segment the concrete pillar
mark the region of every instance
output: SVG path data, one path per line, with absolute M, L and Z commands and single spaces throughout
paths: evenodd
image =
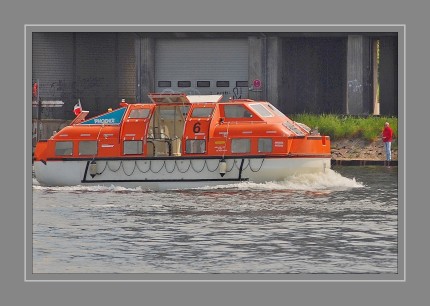
M 266 38 L 261 36 L 252 36 L 248 38 L 249 44 L 249 62 L 248 66 L 249 94 L 249 99 L 260 100 L 265 100 L 266 94 L 266 90 L 267 82 L 265 70 L 267 54 L 266 53 Z M 260 87 L 256 87 L 252 84 L 254 80 L 258 80 L 262 83 Z
M 380 72 L 379 76 L 380 86 L 380 114 L 387 116 L 398 115 L 398 41 L 397 37 L 382 37 L 380 40 Z
M 266 67 L 267 75 L 267 100 L 275 106 L 278 107 L 281 103 L 280 98 L 281 100 L 282 76 L 282 40 L 278 37 L 268 37 L 267 42 L 267 69 Z
M 348 35 L 347 56 L 347 99 L 346 112 L 347 114 L 358 115 L 369 114 L 370 109 L 372 93 L 372 76 L 370 72 L 370 38 L 359 35 Z
M 155 40 L 152 38 L 145 37 L 138 34 L 135 41 L 136 59 L 136 102 L 144 102 L 149 100 L 148 95 L 149 93 L 154 92 L 155 88 Z

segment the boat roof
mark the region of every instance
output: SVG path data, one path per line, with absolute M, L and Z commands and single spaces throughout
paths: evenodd
M 220 102 L 223 97 L 223 95 L 187 95 L 188 99 L 190 102 L 191 103 L 202 103 L 206 102 L 215 103 Z
M 185 93 L 150 93 L 148 95 L 151 100 L 154 104 L 181 104 L 204 103 L 215 103 L 220 102 L 224 95 L 188 95 Z

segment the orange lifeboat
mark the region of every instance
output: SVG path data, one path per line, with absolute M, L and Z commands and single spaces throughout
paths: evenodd
M 152 189 L 189 188 L 202 186 L 226 184 L 241 181 L 263 182 L 284 180 L 293 174 L 307 172 L 323 172 L 330 167 L 330 137 L 313 133 L 306 125 L 292 121 L 268 102 L 243 99 L 221 102 L 222 95 L 205 95 L 197 96 L 182 94 L 165 94 L 155 93 L 149 95 L 150 103 L 129 104 L 123 101 L 118 108 L 86 120 L 88 112 L 83 111 L 72 122 L 49 139 L 38 142 L 35 149 L 34 158 L 35 176 L 41 185 L 56 186 L 87 185 L 117 185 L 127 187 L 140 187 Z

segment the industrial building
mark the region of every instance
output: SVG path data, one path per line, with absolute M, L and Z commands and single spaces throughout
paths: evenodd
M 79 99 L 84 109 L 95 115 L 117 106 L 123 98 L 130 103 L 148 101 L 147 94 L 154 92 L 185 92 L 191 94 L 223 94 L 225 100 L 231 97 L 269 101 L 286 114 L 303 113 L 328 113 L 358 115 L 398 115 L 398 32 L 326 32 L 173 32 L 32 32 L 32 56 L 31 73 L 33 84 L 37 82 L 37 90 L 33 92 L 33 101 L 60 101 L 63 107 L 33 107 L 33 118 L 49 121 L 74 119 L 73 108 Z

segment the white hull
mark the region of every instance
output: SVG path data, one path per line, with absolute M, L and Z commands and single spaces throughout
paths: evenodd
M 97 185 L 111 186 L 112 185 L 130 188 L 140 187 L 153 190 L 182 189 L 229 184 L 244 181 L 249 181 L 257 183 L 263 183 L 269 181 L 280 181 L 286 179 L 290 176 L 299 173 L 308 173 L 323 172 L 330 168 L 331 158 L 272 158 L 238 157 L 234 159 L 226 159 L 226 172 L 223 177 L 220 173 L 220 159 L 183 159 L 179 158 L 135 160 L 97 160 L 96 173 L 93 177 L 95 168 L 91 166 L 90 161 L 83 160 L 61 161 L 49 161 L 45 164 L 39 161 L 34 161 L 34 167 L 36 179 L 41 185 L 52 186 Z

